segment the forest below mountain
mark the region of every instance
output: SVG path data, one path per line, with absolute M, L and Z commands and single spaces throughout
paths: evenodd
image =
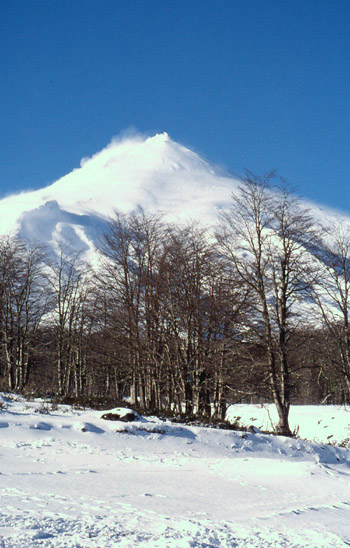
M 291 403 L 350 403 L 350 237 L 339 225 L 327 230 L 319 227 L 292 192 L 283 183 L 277 190 L 270 187 L 270 177 L 260 178 L 248 175 L 228 210 L 222 214 L 216 231 L 196 224 L 168 224 L 158 215 L 139 210 L 129 214 L 115 213 L 101 242 L 98 268 L 92 268 L 69 249 L 60 248 L 55 255 L 34 243 L 8 236 L 0 241 L 0 364 L 1 388 L 6 391 L 33 392 L 79 401 L 108 400 L 120 402 L 124 399 L 144 411 L 223 421 L 228 403 L 275 402 L 278 412 L 280 433 L 290 434 L 288 416 Z

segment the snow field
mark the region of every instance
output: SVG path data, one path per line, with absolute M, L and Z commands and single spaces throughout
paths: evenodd
M 291 407 L 290 414 L 290 424 L 291 430 L 297 432 L 298 437 L 314 442 L 319 443 L 342 445 L 350 447 L 350 407 L 330 405 L 297 405 Z M 226 418 L 231 424 L 237 423 L 244 427 L 254 426 L 264 431 L 273 432 L 274 426 L 278 421 L 278 417 L 276 409 L 273 404 L 256 405 L 252 404 L 230 405 L 227 411 Z
M 38 401 L 27 402 L 20 398 L 8 401 L 3 397 L 3 408 L 0 412 L 0 479 L 1 485 L 0 548 L 42 547 L 59 548 L 157 547 L 162 548 L 203 547 L 283 547 L 338 548 L 348 546 L 350 541 L 349 449 L 268 435 L 184 426 L 161 421 L 156 418 L 143 418 L 131 423 L 101 420 L 101 412 L 76 410 L 64 405 L 52 409 Z

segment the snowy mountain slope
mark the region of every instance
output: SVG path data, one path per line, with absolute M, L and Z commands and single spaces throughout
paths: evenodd
M 0 546 L 8 548 L 59 547 L 109 548 L 113 547 L 186 548 L 247 548 L 344 548 L 350 543 L 349 449 L 314 444 L 300 440 L 246 432 L 238 432 L 172 424 L 153 417 L 130 423 L 103 420 L 99 411 L 73 409 L 67 406 L 51 407 L 39 401 L 29 402 L 19 397 L 12 399 L 0 395 L 2 402 L 0 416 L 1 474 Z M 316 421 L 318 414 L 316 408 L 311 408 L 304 421 Z M 332 409 L 333 422 L 340 426 L 345 418 Z
M 81 166 L 47 187 L 40 190 L 13 195 L 0 200 L 0 234 L 19 233 L 22 237 L 49 245 L 55 249 L 60 241 L 66 247 L 81 251 L 86 259 L 93 261 L 95 247 L 106 226 L 106 222 L 116 209 L 127 213 L 140 205 L 152 212 L 163 212 L 169 220 L 198 220 L 209 226 L 217 222 L 217 212 L 230 204 L 232 193 L 238 193 L 239 182 L 220 169 L 203 160 L 195 153 L 172 140 L 167 134 L 163 133 L 150 138 L 134 137 L 114 141 L 104 149 L 90 158 L 81 160 Z M 336 222 L 350 227 L 350 218 L 312 204 L 305 203 L 317 222 L 328 225 Z
M 171 220 L 197 219 L 212 224 L 216 217 L 216 211 L 229 202 L 232 191 L 237 187 L 237 182 L 200 158 L 197 154 L 174 142 L 165 133 L 146 139 L 135 137 L 113 142 L 106 148 L 89 159 L 83 159 L 80 167 L 44 189 L 7 197 L 0 201 L 0 233 L 17 232 L 27 238 L 33 238 L 43 243 L 51 244 L 61 239 L 75 248 L 83 248 L 92 247 L 103 230 L 105 221 L 112 215 L 115 209 L 125 212 L 135 209 L 139 204 L 152 211 L 165 212 Z

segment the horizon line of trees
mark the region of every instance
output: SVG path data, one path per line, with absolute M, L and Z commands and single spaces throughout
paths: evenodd
M 76 255 L 62 251 L 53 257 L 39 247 L 16 238 L 4 237 L 0 242 L 0 376 L 2 389 L 14 391 L 36 390 L 61 396 L 88 397 L 106 397 L 120 401 L 126 398 L 141 409 L 223 420 L 228 403 L 274 401 L 279 415 L 278 432 L 291 436 L 288 418 L 291 403 L 350 403 L 350 236 L 344 228 L 321 229 L 283 181 L 278 189 L 271 189 L 271 175 L 261 178 L 248 174 L 228 210 L 221 214 L 220 224 L 215 234 L 195 223 L 186 226 L 166 223 L 160 216 L 147 213 L 141 209 L 128 215 L 117 213 L 106 231 L 101 249 L 99 269 L 94 271 Z

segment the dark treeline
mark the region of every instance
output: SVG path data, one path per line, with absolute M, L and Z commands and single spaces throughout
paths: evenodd
M 271 193 L 268 177 L 262 180 L 248 175 L 237 196 L 233 198 L 231 209 L 222 215 L 216 233 L 197 225 L 169 225 L 157 216 L 140 211 L 127 215 L 117 214 L 110 224 L 101 247 L 100 266 L 94 270 L 67 251 L 62 250 L 53 258 L 36 246 L 14 238 L 4 238 L 0 244 L 0 369 L 2 388 L 13 391 L 32 391 L 81 398 L 107 398 L 120 402 L 124 398 L 146 410 L 223 420 L 228 403 L 274 401 L 278 410 L 280 432 L 290 434 L 288 416 L 290 403 L 350 403 L 350 236 L 338 229 L 322 233 L 285 185 Z

